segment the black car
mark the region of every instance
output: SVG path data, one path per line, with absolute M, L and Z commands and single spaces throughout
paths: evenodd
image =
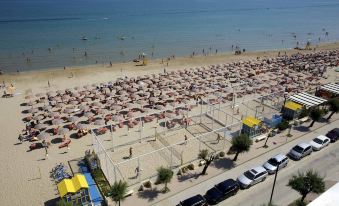
M 224 181 L 214 186 L 214 187 L 207 191 L 205 197 L 208 203 L 211 204 L 216 204 L 231 196 L 235 195 L 238 191 L 239 190 L 239 186 L 238 182 L 232 179 L 228 179 Z
M 338 140 L 339 136 L 339 128 L 334 128 L 336 129 L 333 129 L 326 134 L 326 135 L 331 141 L 332 142 L 336 142 Z
M 199 195 L 196 195 L 183 201 L 182 200 L 178 206 L 206 206 L 208 205 L 205 199 L 202 195 L 198 194 Z

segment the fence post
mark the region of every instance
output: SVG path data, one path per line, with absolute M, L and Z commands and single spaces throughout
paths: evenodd
M 117 182 L 117 178 L 116 169 L 116 165 L 113 165 L 114 172 L 114 176 L 115 182 Z
M 141 182 L 141 172 L 140 161 L 140 157 L 138 157 L 138 163 L 139 173 L 138 177 L 139 181 L 140 184 Z
M 170 166 L 171 170 L 173 167 L 173 146 L 171 146 L 171 151 L 170 149 L 171 153 Z

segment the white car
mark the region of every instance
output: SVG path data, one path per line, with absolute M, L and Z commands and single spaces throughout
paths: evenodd
M 313 150 L 318 151 L 325 147 L 329 145 L 330 141 L 331 140 L 327 137 L 323 135 L 319 135 L 319 136 L 313 139 L 310 143 L 311 147 L 312 145 Z
M 282 154 L 278 154 L 271 158 L 265 163 L 264 163 L 263 167 L 267 170 L 269 174 L 274 174 L 276 171 L 279 164 L 279 170 L 287 166 L 289 160 L 288 159 L 286 155 Z
M 264 167 L 260 166 L 253 168 L 245 172 L 237 178 L 237 180 L 239 183 L 240 187 L 245 188 L 249 188 L 249 187 L 265 180 L 268 175 L 268 173 Z

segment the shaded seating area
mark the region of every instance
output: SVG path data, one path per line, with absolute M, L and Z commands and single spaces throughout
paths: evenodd
M 292 101 L 287 101 L 284 105 L 282 109 L 282 113 L 284 118 L 290 120 L 297 118 L 301 112 L 303 106 L 299 104 Z
M 60 197 L 66 201 L 67 202 L 73 202 L 74 205 L 80 205 L 87 206 L 91 205 L 91 198 L 89 192 L 89 187 L 86 179 L 84 175 L 80 174 L 76 174 L 72 179 L 63 179 L 57 186 Z
M 248 135 L 251 138 L 258 136 L 262 134 L 262 121 L 251 116 L 247 116 L 242 122 L 243 123 L 241 133 L 244 134 Z

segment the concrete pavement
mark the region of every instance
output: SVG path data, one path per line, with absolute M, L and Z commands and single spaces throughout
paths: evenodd
M 275 204 L 282 205 L 286 205 L 299 197 L 298 193 L 294 191 L 286 186 L 289 178 L 300 170 L 305 170 L 309 168 L 315 169 L 328 180 L 339 181 L 339 142 L 332 144 L 320 151 L 312 153 L 311 155 L 299 161 L 290 160 L 288 166 L 280 171 L 278 176 L 274 195 L 273 199 Z M 157 203 L 154 205 L 177 205 L 180 201 L 197 194 L 203 194 L 214 185 L 226 179 L 231 178 L 235 179 L 242 173 L 253 166 L 261 165 L 272 156 L 279 153 L 287 153 L 295 144 L 302 142 L 308 142 L 319 134 L 324 134 L 331 129 L 339 125 L 339 119 L 326 125 L 301 137 L 286 144 L 239 166 L 185 190 L 175 195 Z M 237 195 L 222 202 L 220 205 L 252 205 L 256 206 L 269 201 L 270 194 L 274 176 L 270 176 L 265 181 L 254 186 L 249 189 L 239 191 Z

